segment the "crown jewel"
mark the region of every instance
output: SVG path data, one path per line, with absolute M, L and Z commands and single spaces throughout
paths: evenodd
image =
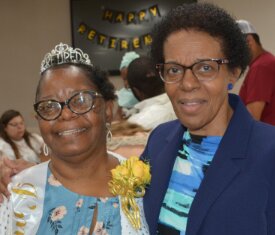
M 49 68 L 50 68 L 57 65 L 64 64 L 68 63 L 83 64 L 93 67 L 93 65 L 91 62 L 88 54 L 83 52 L 81 49 L 77 48 L 73 48 L 66 44 L 61 43 L 57 45 L 56 45 L 54 49 L 51 52 L 46 54 L 43 59 L 41 64 L 40 73 L 42 73 Z

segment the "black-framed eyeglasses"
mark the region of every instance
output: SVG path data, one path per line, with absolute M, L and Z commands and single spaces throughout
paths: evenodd
M 68 99 L 63 102 L 57 101 L 52 99 L 50 100 L 43 100 L 38 102 L 34 104 L 34 109 L 39 116 L 43 119 L 47 121 L 55 120 L 56 119 L 60 116 L 65 105 L 74 113 L 77 114 L 84 114 L 88 112 L 95 107 L 95 99 L 98 97 L 102 97 L 102 95 L 94 91 L 88 90 L 84 90 L 86 91 L 81 91 L 75 94 Z
M 187 69 L 190 69 L 195 77 L 200 81 L 209 81 L 215 79 L 219 71 L 220 67 L 220 65 L 229 63 L 229 59 L 204 59 L 197 62 L 196 62 L 190 66 L 185 66 L 175 63 L 167 63 L 157 64 L 156 67 L 162 80 L 166 83 L 174 83 L 178 82 L 183 79 L 184 76 Z

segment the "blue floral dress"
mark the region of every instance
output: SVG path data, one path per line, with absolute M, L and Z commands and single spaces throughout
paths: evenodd
M 106 198 L 100 198 L 80 195 L 70 191 L 61 185 L 61 183 L 54 177 L 49 168 L 48 169 L 47 175 L 46 196 L 44 202 L 43 214 L 37 235 L 86 235 L 90 234 L 90 229 L 95 209 L 97 206 L 97 221 L 92 235 L 98 235 L 121 234 L 120 209 L 118 197 Z

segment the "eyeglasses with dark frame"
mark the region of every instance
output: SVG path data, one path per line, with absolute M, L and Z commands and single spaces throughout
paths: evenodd
M 77 93 L 72 96 L 68 99 L 63 102 L 57 101 L 52 99 L 48 100 L 43 100 L 38 102 L 34 104 L 34 109 L 37 114 L 43 119 L 47 121 L 55 120 L 56 119 L 60 116 L 65 105 L 69 108 L 71 112 L 82 115 L 88 112 L 95 107 L 95 99 L 98 97 L 102 97 L 102 95 L 97 92 L 90 90 L 85 90 Z
M 190 66 L 185 66 L 175 63 L 165 63 L 157 64 L 156 67 L 162 80 L 166 83 L 176 83 L 182 80 L 184 76 L 187 69 L 190 69 L 195 77 L 200 81 L 209 81 L 215 79 L 220 69 L 220 65 L 229 63 L 231 62 L 227 59 L 204 59 L 196 62 Z

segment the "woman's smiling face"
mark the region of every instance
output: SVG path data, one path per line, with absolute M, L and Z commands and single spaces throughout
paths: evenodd
M 65 105 L 60 116 L 56 120 L 46 121 L 38 117 L 38 121 L 41 133 L 46 143 L 52 151 L 52 155 L 58 157 L 63 157 L 88 156 L 101 148 L 106 148 L 106 121 L 110 122 L 112 111 L 110 102 L 105 102 L 102 97 L 97 97 L 95 101 L 95 108 L 84 114 L 80 115 L 74 113 Z M 93 90 L 98 92 L 97 87 L 93 84 L 82 70 L 76 66 L 72 65 L 67 67 L 58 68 L 46 71 L 42 79 L 39 89 L 38 97 L 37 101 L 53 99 L 52 100 L 63 102 L 78 92 L 85 90 Z
M 237 76 L 232 73 L 228 68 L 226 64 L 221 65 L 218 73 L 214 80 L 206 81 L 199 81 L 194 75 L 191 70 L 187 69 L 182 80 L 176 83 L 170 84 L 165 83 L 165 88 L 174 108 L 175 112 L 182 124 L 186 126 L 191 133 L 203 135 L 222 135 L 227 127 L 229 121 L 229 117 L 232 111 L 228 103 L 228 93 L 227 88 L 229 83 L 234 83 Z M 180 30 L 169 35 L 164 44 L 164 63 L 176 63 L 185 66 L 189 66 L 201 59 L 225 59 L 221 47 L 221 43 L 218 39 L 213 37 L 206 33 L 193 30 Z

